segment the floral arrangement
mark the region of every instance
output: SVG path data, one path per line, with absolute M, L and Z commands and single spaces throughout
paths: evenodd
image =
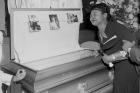
M 93 0 L 95 1 L 91 1 L 90 4 L 96 3 L 97 4 L 102 3 L 106 3 L 110 8 L 110 13 L 119 23 L 123 24 L 127 27 L 131 29 L 131 31 L 140 31 L 140 27 L 138 23 L 138 19 L 137 15 L 139 11 L 139 5 L 138 0 Z

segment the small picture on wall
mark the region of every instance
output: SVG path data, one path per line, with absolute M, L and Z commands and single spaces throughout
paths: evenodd
M 60 29 L 60 26 L 57 14 L 51 14 L 49 15 L 50 23 L 49 21 L 50 26 L 50 30 L 56 30 Z
M 69 24 L 72 23 L 78 22 L 78 18 L 77 15 L 76 15 L 72 13 L 67 13 L 67 21 Z
M 29 31 L 32 32 L 36 32 L 41 31 L 41 26 L 39 25 L 39 21 L 36 15 L 28 15 L 29 23 Z

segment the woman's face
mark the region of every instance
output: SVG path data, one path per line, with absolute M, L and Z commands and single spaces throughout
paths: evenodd
M 99 10 L 92 10 L 90 16 L 90 20 L 92 24 L 93 25 L 97 26 L 103 22 L 106 18 L 106 13 L 103 13 Z

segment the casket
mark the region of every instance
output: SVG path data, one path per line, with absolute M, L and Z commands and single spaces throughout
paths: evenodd
M 93 51 L 86 49 L 81 48 L 78 42 L 79 38 L 79 26 L 82 20 L 81 15 L 81 9 L 13 9 L 11 16 L 11 24 L 10 51 L 11 55 L 10 62 L 2 67 L 10 73 L 15 73 L 19 69 L 25 69 L 26 73 L 26 77 L 20 82 L 22 84 L 23 90 L 26 93 L 81 93 L 109 93 L 112 88 L 112 81 L 109 76 L 109 72 L 106 67 L 102 64 L 100 56 L 95 57 L 93 54 Z

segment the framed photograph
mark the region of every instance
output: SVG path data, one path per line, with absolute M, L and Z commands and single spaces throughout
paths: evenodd
M 36 32 L 41 31 L 41 27 L 39 23 L 39 20 L 36 15 L 28 15 L 29 27 L 29 31 L 32 32 Z
M 50 29 L 51 30 L 57 30 L 61 27 L 60 26 L 57 14 L 51 14 L 49 15 L 50 23 L 49 21 Z
M 71 13 L 67 13 L 67 22 L 69 23 L 73 23 L 78 22 L 78 16 L 75 14 Z

